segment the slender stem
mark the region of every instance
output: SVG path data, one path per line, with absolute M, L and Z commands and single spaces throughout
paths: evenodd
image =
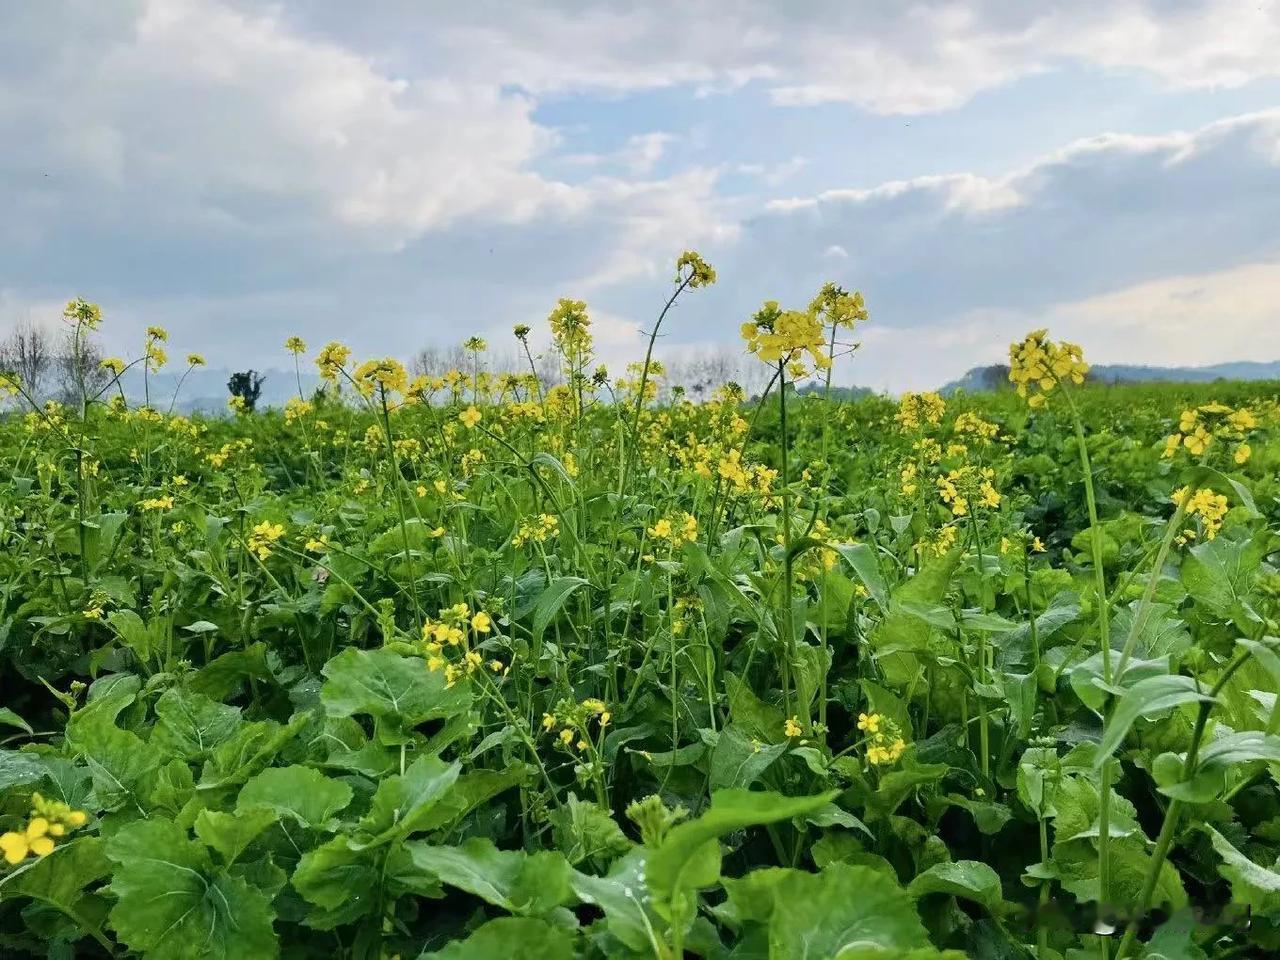
M 1103 562 L 1103 534 L 1099 523 L 1090 457 L 1080 416 L 1068 389 L 1064 383 L 1062 390 L 1067 399 L 1072 419 L 1084 482 L 1090 529 L 1090 541 L 1095 587 L 1099 637 L 1101 651 L 1104 683 L 1110 686 L 1113 680 L 1108 597 Z M 1100 792 L 1098 851 L 1099 857 L 1099 904 L 1104 914 L 1110 909 L 1111 872 L 1109 827 L 1111 800 L 1111 763 L 1102 765 Z M 1103 939 L 1104 955 L 1107 948 Z
M 1139 926 L 1150 907 L 1155 888 L 1178 826 L 1183 807 L 1182 802 L 1175 798 L 1169 804 L 1143 884 L 1136 911 L 1129 921 L 1114 960 L 1122 960 L 1133 946 Z M 1244 649 L 1238 653 L 1224 670 L 1210 691 L 1210 698 L 1200 704 L 1187 753 L 1182 766 L 1182 782 L 1190 780 L 1196 769 L 1198 754 L 1207 722 L 1218 695 L 1231 677 L 1249 658 L 1250 650 Z

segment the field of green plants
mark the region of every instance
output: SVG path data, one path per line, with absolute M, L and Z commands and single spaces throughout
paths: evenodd
M 468 340 L 468 368 L 414 379 L 395 359 L 355 362 L 341 343 L 314 351 L 294 336 L 280 354 L 323 375 L 326 387 L 275 410 L 186 417 L 125 399 L 120 373 L 167 363 L 167 332 L 149 329 L 137 354 L 82 371 L 79 403 L 41 404 L 8 375 L 0 453 L 0 957 L 307 958 L 934 960 L 941 958 L 1227 958 L 1280 952 L 1280 576 L 1276 572 L 1280 412 L 1275 383 L 1093 387 L 1080 348 L 1036 331 L 1010 349 L 1012 389 L 990 394 L 835 400 L 829 388 L 877 362 L 853 344 L 868 313 L 860 296 L 829 284 L 799 310 L 768 303 L 740 331 L 771 379 L 758 397 L 727 384 L 698 404 L 666 391 L 653 353 L 622 372 L 597 367 L 587 305 L 562 299 L 541 331 L 514 329 L 529 370 L 488 371 L 483 340 Z M 695 254 L 681 256 L 667 308 L 715 276 Z M 111 317 L 80 300 L 66 310 L 76 342 L 89 342 Z M 533 373 L 540 343 L 560 359 L 558 384 Z

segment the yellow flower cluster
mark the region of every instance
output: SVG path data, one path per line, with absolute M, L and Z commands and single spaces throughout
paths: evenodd
M 248 549 L 260 559 L 264 561 L 272 555 L 274 544 L 283 537 L 286 528 L 281 524 L 264 520 L 253 527 L 247 542 Z
M 995 424 L 985 420 L 974 411 L 962 411 L 956 418 L 953 425 L 953 432 L 959 436 L 971 436 L 985 443 L 989 442 L 996 437 L 1000 428 Z
M 687 285 L 691 288 L 696 288 L 713 284 L 716 280 L 716 272 L 696 251 L 684 251 L 676 260 L 676 283 L 687 281 Z
M 1225 516 L 1229 508 L 1226 496 L 1207 488 L 1200 488 L 1188 496 L 1188 487 L 1176 489 L 1171 498 L 1175 505 L 1181 503 L 1186 498 L 1186 517 L 1200 517 L 1200 526 L 1205 540 L 1213 540 L 1222 527 Z M 1177 537 L 1180 546 L 1198 537 L 1196 529 L 1188 527 Z
M 853 329 L 856 323 L 865 322 L 869 317 L 862 294 L 856 291 L 851 293 L 829 281 L 821 289 L 809 305 L 809 311 L 818 316 L 820 320 L 837 328 Z
M 139 501 L 139 506 L 142 510 L 147 511 L 169 510 L 174 508 L 175 500 L 172 495 L 164 495 L 154 498 L 147 498 Z
M 906 744 L 896 723 L 890 719 L 878 713 L 860 713 L 856 727 L 867 735 L 866 758 L 872 765 L 887 765 L 897 762 L 905 751 Z
M 1216 441 L 1236 444 L 1231 457 L 1236 464 L 1243 464 L 1251 458 L 1252 450 L 1246 440 L 1247 434 L 1257 426 L 1257 417 L 1246 407 L 1234 409 L 1222 403 L 1212 402 L 1201 406 L 1184 410 L 1179 419 L 1178 431 L 1166 438 L 1163 457 L 1171 458 L 1182 448 L 1195 457 L 1203 457 Z
M 291 397 L 286 402 L 284 409 L 284 418 L 286 423 L 292 423 L 302 418 L 311 413 L 314 405 L 300 397 Z
M 357 368 L 353 376 L 354 383 L 358 391 L 365 397 L 372 397 L 379 388 L 384 395 L 405 392 L 408 379 L 406 370 L 398 360 L 390 357 L 365 361 Z
M 70 831 L 83 827 L 87 820 L 85 811 L 72 809 L 67 803 L 44 799 L 40 793 L 34 793 L 31 798 L 32 814 L 23 830 L 0 833 L 0 851 L 9 865 L 18 865 L 29 856 L 44 857 L 54 850 L 57 839 L 63 837 Z
M 989 509 L 998 509 L 1002 498 L 992 483 L 995 471 L 991 468 L 980 468 L 967 464 L 936 478 L 940 497 L 944 503 L 950 506 L 954 516 L 966 516 L 974 504 Z
M 933 426 L 939 424 L 945 412 L 945 401 L 937 392 L 906 392 L 901 397 L 895 419 L 900 426 L 907 430 L 916 429 L 925 424 Z
M 482 413 L 473 405 L 460 413 L 458 419 L 467 429 L 474 429 L 481 421 L 483 417 Z
M 571 356 L 579 356 L 590 351 L 592 344 L 590 329 L 591 322 L 587 314 L 587 304 L 583 301 L 576 301 L 562 297 L 548 317 L 548 322 L 551 328 L 556 346 L 565 354 Z
M 601 733 L 610 724 L 612 716 L 606 703 L 596 698 L 587 698 L 578 703 L 567 700 L 560 701 L 553 712 L 543 714 L 542 723 L 543 730 L 548 733 L 554 732 L 559 728 L 557 738 L 565 748 L 574 747 L 581 753 L 589 748 L 589 723 L 597 719 Z
M 1010 363 L 1009 379 L 1015 386 L 1019 396 L 1026 398 L 1031 407 L 1036 408 L 1044 405 L 1048 393 L 1056 386 L 1065 383 L 1082 384 L 1090 366 L 1083 360 L 1082 350 L 1078 345 L 1067 342 L 1055 342 L 1047 339 L 1047 330 L 1041 329 L 1028 334 L 1021 342 L 1011 344 L 1009 351 Z
M 765 363 L 785 365 L 788 374 L 794 378 L 806 376 L 810 368 L 805 360 L 806 354 L 814 369 L 825 370 L 832 363 L 826 351 L 826 337 L 823 325 L 817 313 L 812 311 L 782 311 L 776 301 L 767 301 L 749 322 L 742 324 L 740 331 L 749 352 L 755 354 Z
M 338 342 L 334 341 L 324 346 L 317 356 L 315 361 L 322 378 L 335 384 L 350 358 L 351 352 L 350 348 Z
M 559 521 L 556 516 L 548 514 L 541 514 L 537 517 L 521 521 L 517 532 L 512 539 L 513 546 L 520 547 L 529 542 L 542 543 L 557 536 L 559 532 Z
M 305 353 L 307 348 L 304 339 L 294 335 L 287 338 L 284 345 L 287 350 L 296 356 Z
M 427 658 L 427 669 L 434 672 L 443 670 L 447 686 L 452 686 L 460 679 L 473 673 L 485 664 L 483 655 L 471 648 L 467 638 L 473 634 L 477 639 L 493 631 L 492 615 L 482 610 L 473 613 L 467 604 L 461 602 L 439 610 L 437 619 L 426 619 L 422 629 L 423 651 Z M 500 660 L 492 659 L 487 663 L 493 673 L 502 673 L 507 668 Z M 451 649 L 461 655 L 454 661 L 445 655 Z
M 698 526 L 696 518 L 687 511 L 674 518 L 663 517 L 659 519 L 648 530 L 649 535 L 656 540 L 665 540 L 670 542 L 673 547 L 678 547 L 684 543 L 696 540 L 698 533 Z

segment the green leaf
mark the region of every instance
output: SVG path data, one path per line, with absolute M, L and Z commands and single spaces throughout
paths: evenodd
M 712 790 L 749 787 L 789 748 L 787 743 L 764 743 L 749 737 L 737 726 L 731 723 L 720 731 L 719 737 L 711 754 L 710 781 L 709 785 Z
M 908 886 L 908 892 L 915 897 L 940 893 L 968 899 L 979 904 L 994 914 L 999 912 L 1003 903 L 1003 893 L 999 876 L 991 867 L 982 862 L 965 860 L 935 864 L 915 877 Z
M 0 724 L 17 728 L 29 734 L 35 733 L 33 728 L 20 716 L 10 708 L 4 707 L 0 709 Z
M 836 797 L 838 790 L 812 796 L 791 798 L 775 792 L 729 789 L 713 792 L 710 807 L 697 819 L 680 824 L 670 830 L 658 848 L 649 854 L 645 868 L 646 881 L 660 911 L 665 913 L 673 925 L 691 922 L 696 904 L 690 891 L 715 883 L 719 870 L 718 837 L 750 826 L 763 825 L 805 816 L 822 808 Z
M 549 812 L 548 817 L 553 827 L 555 845 L 574 866 L 588 860 L 600 864 L 607 863 L 630 850 L 632 844 L 615 820 L 595 803 L 582 800 L 571 794 L 564 806 Z
M 208 761 L 204 764 L 198 790 L 207 790 L 240 785 L 269 765 L 285 745 L 308 724 L 308 715 L 300 713 L 294 716 L 286 726 L 272 721 L 259 721 L 243 725 L 227 740 L 215 747 Z
M 631 950 L 643 953 L 652 953 L 651 931 L 662 928 L 663 923 L 654 911 L 646 886 L 646 859 L 648 852 L 644 847 L 636 847 L 614 863 L 607 876 L 597 877 L 575 872 L 571 875 L 571 885 L 576 896 L 584 902 L 598 906 L 604 911 L 608 931 Z
M 848 545 L 830 545 L 845 561 L 861 582 L 882 612 L 888 610 L 889 600 L 889 591 L 880 570 L 874 549 L 867 542 Z
M 464 941 L 454 941 L 441 950 L 421 953 L 417 960 L 574 960 L 573 940 L 569 934 L 541 920 L 525 918 L 499 918 L 482 925 Z
M 229 739 L 243 722 L 239 708 L 219 703 L 201 694 L 170 688 L 155 704 L 156 723 L 150 742 L 163 752 L 176 754 L 188 760 L 203 759 L 215 747 Z
M 274 916 L 264 895 L 240 878 L 213 868 L 205 848 L 189 840 L 185 832 L 170 821 L 152 819 L 126 824 L 106 842 L 106 855 L 117 864 L 110 887 L 117 900 L 109 918 L 122 943 L 154 960 L 240 960 L 250 957 L 268 959 L 278 956 L 278 945 L 272 926 Z
M 1179 675 L 1163 675 L 1146 678 L 1128 688 L 1116 704 L 1106 725 L 1103 738 L 1095 759 L 1095 768 L 1099 770 L 1109 757 L 1119 748 L 1133 724 L 1140 716 L 1153 717 L 1186 703 L 1212 701 L 1211 697 L 1203 691 L 1193 678 Z
M 379 737 L 385 743 L 407 743 L 413 728 L 427 720 L 451 717 L 465 712 L 472 702 L 468 684 L 447 686 L 443 671 L 428 671 L 422 659 L 401 656 L 386 649 L 366 650 L 348 647 L 324 665 L 322 672 L 327 679 L 321 690 L 321 700 L 329 716 L 343 717 L 361 714 L 371 716 L 377 721 Z
M 18 751 L 0 750 L 0 792 L 12 786 L 37 782 L 45 776 L 46 768 L 36 755 Z
M 339 836 L 303 854 L 290 880 L 291 885 L 305 900 L 321 908 L 324 912 L 308 919 L 308 923 L 322 929 L 330 929 L 364 915 L 373 909 L 378 900 L 382 881 L 378 851 L 363 847 L 355 848 L 346 836 Z
M 376 846 L 427 828 L 434 807 L 456 782 L 460 771 L 460 763 L 446 764 L 437 757 L 423 756 L 410 765 L 403 775 L 394 775 L 382 781 L 374 795 L 368 815 L 360 822 L 361 829 L 374 837 L 369 846 Z
M 111 865 L 103 852 L 103 842 L 95 836 L 83 836 L 58 845 L 49 855 L 28 861 L 0 877 L 0 901 L 24 897 L 52 906 L 74 921 L 87 933 L 105 945 L 109 944 L 100 929 L 101 900 L 96 894 L 86 893 L 86 888 L 110 873 Z
M 329 777 L 309 767 L 293 765 L 267 769 L 248 780 L 240 792 L 236 802 L 236 809 L 239 814 L 256 809 L 267 809 L 282 817 L 290 817 L 304 827 L 315 829 L 329 829 L 334 816 L 352 801 L 352 789 L 347 784 Z
M 590 584 L 588 580 L 571 576 L 553 579 L 540 594 L 534 607 L 532 629 L 532 640 L 535 644 L 540 642 L 546 629 L 561 610 L 571 594 L 579 588 Z
M 268 827 L 278 819 L 277 813 L 269 809 L 256 809 L 231 813 L 207 810 L 199 811 L 194 824 L 195 834 L 208 846 L 218 851 L 227 865 L 234 863 L 245 849 Z
M 1269 917 L 1280 911 L 1280 872 L 1256 863 L 1240 851 L 1213 827 L 1206 824 L 1202 828 L 1208 835 L 1215 851 L 1222 859 L 1218 872 L 1231 884 L 1232 903 L 1237 907 L 1249 909 Z
M 432 875 L 445 884 L 464 890 L 508 912 L 526 915 L 542 915 L 573 899 L 569 880 L 571 869 L 563 855 L 555 851 L 541 851 L 532 855 L 519 851 L 501 851 L 487 838 L 471 838 L 459 847 L 435 846 L 420 842 L 404 843 L 400 849 L 417 870 Z
M 129 803 L 141 811 L 142 791 L 161 762 L 159 751 L 136 735 L 115 726 L 115 719 L 124 708 L 133 702 L 135 695 L 127 681 L 116 684 L 104 694 L 73 714 L 66 727 L 66 743 L 69 749 L 84 757 L 91 773 L 95 796 L 103 809 L 114 812 Z
M 790 872 L 773 889 L 774 907 L 769 921 L 768 940 L 771 959 L 806 957 L 810 960 L 841 960 L 862 950 L 875 950 L 874 956 L 885 956 L 881 951 L 928 947 L 927 934 L 908 893 L 870 867 L 835 863 L 816 874 Z

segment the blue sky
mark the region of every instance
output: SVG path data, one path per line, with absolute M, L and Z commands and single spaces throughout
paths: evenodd
M 863 290 L 872 314 L 859 354 L 838 378 L 886 389 L 931 387 L 1002 355 L 1009 340 L 1038 325 L 1080 342 L 1095 362 L 1203 363 L 1280 357 L 1280 16 L 1276 0 L 1115 0 L 1111 2 L 788 3 L 756 0 L 638 4 L 477 0 L 471 3 L 202 0 L 55 1 L 0 6 L 0 330 L 23 318 L 55 323 L 60 302 L 79 294 L 103 303 L 107 347 L 135 353 L 146 324 L 168 325 L 177 355 L 195 349 L 220 366 L 284 366 L 283 337 L 347 340 L 360 355 L 398 354 L 480 333 L 503 345 L 514 323 L 540 323 L 560 295 L 589 301 L 601 356 L 615 366 L 640 353 L 640 333 L 665 298 L 675 255 L 696 247 L 719 269 L 718 286 L 691 294 L 668 325 L 661 349 L 669 358 L 736 347 L 737 325 L 766 298 L 802 306 L 825 279 Z

